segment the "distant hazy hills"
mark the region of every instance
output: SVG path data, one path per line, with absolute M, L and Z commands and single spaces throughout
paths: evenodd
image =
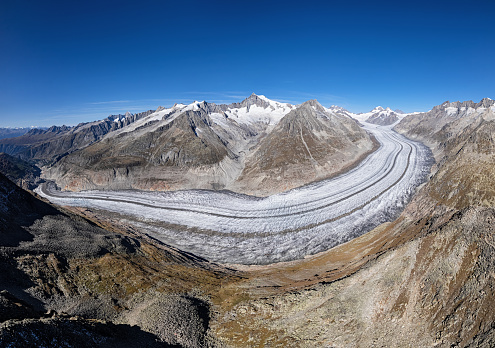
M 22 128 L 0 128 L 0 139 L 11 138 L 21 136 L 33 129 L 36 127 L 24 127 Z

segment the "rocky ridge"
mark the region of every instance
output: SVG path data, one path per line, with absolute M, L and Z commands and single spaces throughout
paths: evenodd
M 0 172 L 6 176 L 15 183 L 22 188 L 32 190 L 38 186 L 41 181 L 40 176 L 41 172 L 39 168 L 27 162 L 15 157 L 9 155 L 4 153 L 0 153 Z
M 347 111 L 348 115 L 361 122 L 365 122 L 384 126 L 391 125 L 402 119 L 408 115 L 402 112 L 392 111 L 388 106 L 385 110 L 382 106 L 378 106 L 371 111 L 366 113 L 353 114 Z
M 275 191 L 283 191 L 303 185 L 309 182 L 327 178 L 333 174 L 341 172 L 352 165 L 348 158 L 359 158 L 373 150 L 374 145 L 371 138 L 353 121 L 349 117 L 339 114 L 330 113 L 315 100 L 309 100 L 287 114 L 282 119 L 267 136 L 263 138 L 248 157 L 244 168 L 236 184 L 242 192 L 253 192 L 265 194 Z
M 86 123 L 82 123 L 74 127 L 62 126 L 53 126 L 47 129 L 33 129 L 21 136 L 13 138 L 3 139 L 0 142 L 0 151 L 27 161 L 33 161 L 42 165 L 54 162 L 66 155 L 77 150 L 85 147 L 101 138 L 108 133 L 126 126 L 154 112 L 150 110 L 142 113 L 110 116 L 104 120 Z

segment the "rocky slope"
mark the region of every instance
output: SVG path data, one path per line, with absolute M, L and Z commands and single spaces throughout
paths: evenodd
M 0 174 L 0 300 L 0 346 L 19 347 L 49 345 L 53 347 L 80 346 L 156 346 L 201 347 L 209 344 L 210 305 L 204 294 L 195 289 L 200 283 L 204 292 L 222 282 L 239 278 L 232 271 L 137 235 L 120 223 L 120 227 L 99 222 L 92 222 L 74 213 L 58 210 L 21 189 Z
M 41 170 L 37 167 L 31 164 L 20 159 L 16 158 L 4 153 L 0 153 L 0 172 L 6 176 L 15 183 L 22 188 L 32 190 L 38 186 L 40 182 L 40 178 Z
M 347 116 L 331 113 L 313 100 L 297 107 L 272 101 L 264 97 L 253 94 L 242 102 L 229 105 L 217 105 L 204 102 L 196 102 L 187 106 L 177 104 L 169 109 L 161 109 L 131 125 L 110 133 L 101 140 L 69 155 L 43 172 L 45 177 L 56 182 L 61 188 L 69 190 L 100 189 L 147 189 L 156 190 L 199 189 L 226 189 L 249 194 L 266 195 L 281 191 L 332 175 L 354 164 L 373 149 L 373 142 L 369 135 Z M 310 169 L 310 173 L 301 173 Z
M 395 128 L 398 132 L 403 133 L 410 137 L 421 141 L 432 147 L 434 154 L 439 155 L 443 150 L 444 142 L 448 140 L 451 142 L 455 141 L 456 137 L 467 128 L 484 120 L 492 120 L 495 110 L 495 101 L 488 98 L 484 98 L 478 104 L 472 101 L 458 102 L 449 102 L 447 101 L 440 105 L 434 107 L 431 111 L 424 113 L 419 113 L 406 118 L 399 124 Z
M 264 195 L 274 192 L 285 191 L 305 184 L 309 182 L 323 179 L 347 169 L 358 160 L 373 150 L 374 145 L 371 137 L 358 126 L 356 122 L 345 116 L 330 113 L 326 110 L 315 100 L 309 100 L 287 114 L 267 136 L 263 138 L 248 157 L 244 168 L 236 184 L 240 192 L 253 192 L 259 195 Z
M 21 136 L 13 138 L 3 139 L 0 142 L 0 151 L 20 158 L 27 161 L 33 161 L 42 164 L 51 163 L 72 152 L 85 147 L 98 140 L 109 132 L 119 129 L 132 123 L 148 115 L 154 111 L 151 111 L 135 114 L 126 113 L 125 115 L 113 115 L 104 120 L 86 123 L 82 123 L 74 127 L 60 126 L 54 126 L 47 129 L 33 129 Z

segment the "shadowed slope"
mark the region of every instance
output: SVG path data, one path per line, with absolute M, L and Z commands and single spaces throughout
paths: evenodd
M 134 232 L 121 223 L 117 225 L 90 221 L 68 211 L 62 212 L 43 202 L 18 187 L 0 174 L 0 290 L 7 290 L 5 301 L 0 298 L 0 339 L 2 343 L 18 346 L 40 345 L 50 341 L 55 346 L 75 345 L 82 346 L 107 345 L 134 345 L 157 346 L 157 341 L 175 346 L 199 347 L 206 344 L 209 327 L 209 303 L 197 292 L 193 291 L 200 283 L 203 291 L 210 291 L 226 280 L 236 281 L 238 277 L 234 272 L 194 256 L 145 238 L 138 238 Z M 53 310 L 53 314 L 43 315 L 48 310 Z M 135 327 L 131 329 L 128 325 L 138 325 L 140 329 Z M 19 311 L 21 307 L 25 309 L 24 314 Z

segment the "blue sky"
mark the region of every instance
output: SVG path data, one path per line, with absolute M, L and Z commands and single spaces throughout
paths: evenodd
M 355 112 L 366 112 L 379 105 L 402 109 L 407 112 L 428 110 L 446 100 L 479 100 L 484 97 L 495 99 L 495 1 L 289 1 L 146 1 L 49 1 L 0 0 L 0 127 L 63 124 L 71 125 L 103 118 L 111 114 L 143 111 L 180 102 L 189 103 L 197 99 L 224 104 L 242 100 L 253 92 L 278 100 L 296 104 L 314 98 L 326 106 L 336 104 Z

